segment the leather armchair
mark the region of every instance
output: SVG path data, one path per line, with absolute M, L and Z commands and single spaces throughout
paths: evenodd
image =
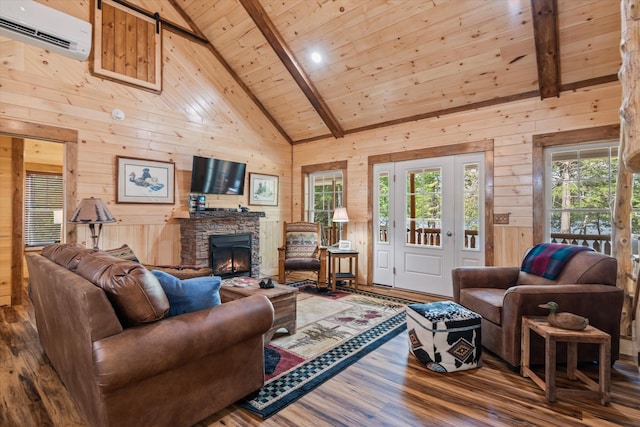
M 317 283 L 319 287 L 325 287 L 326 281 L 326 247 L 322 246 L 321 223 L 299 222 L 289 223 L 283 222 L 283 245 L 278 250 L 279 282 L 285 284 L 287 271 L 314 271 L 317 275 Z
M 460 267 L 452 270 L 454 301 L 482 315 L 482 345 L 503 359 L 515 370 L 520 364 L 521 354 L 521 332 L 522 316 L 545 316 L 550 312 L 537 306 L 553 300 L 559 304 L 560 312 L 568 312 L 587 317 L 591 325 L 611 335 L 611 363 L 619 358 L 620 324 L 624 290 L 616 287 L 617 263 L 615 258 L 592 251 L 583 251 L 573 256 L 556 279 L 552 280 L 521 271 L 520 267 Z M 544 340 L 535 334 L 531 334 L 531 364 L 544 364 Z M 598 345 L 580 344 L 578 348 L 578 361 L 593 361 L 598 359 Z M 558 363 L 566 363 L 566 343 L 558 343 Z

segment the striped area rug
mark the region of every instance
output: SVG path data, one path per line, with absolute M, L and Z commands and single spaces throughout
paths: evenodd
M 297 306 L 297 330 L 294 335 L 276 334 L 265 350 L 265 368 L 266 382 L 259 392 L 250 399 L 237 402 L 241 406 L 258 414 L 264 419 L 268 418 L 394 337 L 406 329 L 405 314 L 405 305 L 416 302 L 343 288 L 327 294 L 318 293 L 314 285 L 306 282 L 291 285 L 299 287 Z

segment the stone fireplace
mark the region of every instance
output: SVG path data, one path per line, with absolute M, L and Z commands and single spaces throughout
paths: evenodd
M 213 234 L 209 236 L 209 242 L 210 266 L 214 275 L 224 278 L 240 276 L 251 276 L 252 244 L 251 233 L 239 233 L 237 234 Z
M 203 211 L 190 213 L 190 218 L 180 218 L 181 242 L 181 264 L 213 267 L 210 263 L 210 235 L 225 235 L 250 234 L 251 262 L 250 276 L 256 278 L 260 277 L 260 261 L 259 250 L 260 236 L 259 229 L 260 223 L 259 218 L 265 216 L 265 212 L 240 212 L 228 210 L 217 210 L 213 211 Z

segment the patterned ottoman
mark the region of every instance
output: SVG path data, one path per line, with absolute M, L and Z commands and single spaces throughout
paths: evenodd
M 413 355 L 430 370 L 438 372 L 449 372 L 472 369 L 480 366 L 482 349 L 481 344 L 481 316 L 451 301 L 443 301 L 433 303 L 408 305 L 406 310 L 407 316 L 407 327 L 410 343 L 410 350 Z

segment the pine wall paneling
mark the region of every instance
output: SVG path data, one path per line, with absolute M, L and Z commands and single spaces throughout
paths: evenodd
M 348 135 L 340 139 L 327 139 L 289 146 L 205 47 L 163 30 L 163 93 L 158 95 L 91 76 L 87 64 L 51 54 L 37 48 L 1 38 L 0 83 L 2 87 L 0 110 L 3 117 L 78 130 L 78 193 L 74 200 L 92 196 L 103 197 L 119 222 L 104 226 L 101 247 L 113 247 L 133 241 L 134 248 L 145 262 L 167 260 L 170 252 L 174 263 L 180 260 L 166 242 L 175 238 L 176 217 L 185 213 L 191 156 L 195 154 L 248 162 L 248 170 L 280 176 L 280 199 L 277 207 L 263 207 L 267 215 L 261 221 L 261 255 L 264 273 L 276 269 L 275 252 L 281 238 L 281 221 L 301 219 L 301 165 L 347 160 L 350 223 L 347 228 L 347 237 L 362 252 L 360 278 L 367 282 L 365 245 L 369 243 L 367 158 L 374 155 L 489 139 L 494 140 L 494 213 L 510 213 L 510 224 L 495 226 L 495 265 L 513 265 L 531 243 L 532 230 L 531 163 L 531 135 L 618 123 L 617 111 L 620 103 L 620 90 L 618 82 L 562 93 L 559 98 L 529 99 Z M 115 155 L 176 162 L 176 206 L 151 205 L 147 210 L 135 205 L 115 204 Z M 46 4 L 89 21 L 89 2 L 51 1 Z M 211 206 L 230 207 L 248 204 L 245 198 L 209 198 Z M 115 121 L 110 114 L 113 108 L 121 108 L 128 115 L 124 121 Z M 146 1 L 147 8 L 167 7 L 167 3 Z M 87 241 L 86 231 L 78 229 L 79 240 Z
M 13 194 L 11 185 L 13 173 L 12 155 L 13 153 L 12 138 L 0 135 L 0 306 L 11 304 L 12 287 L 12 271 L 13 257 L 12 253 L 13 235 Z
M 580 129 L 619 123 L 617 112 L 620 100 L 620 85 L 616 82 L 571 92 L 562 92 L 559 98 L 548 98 L 544 100 L 533 98 L 425 120 L 348 135 L 341 139 L 327 139 L 293 146 L 293 170 L 298 171 L 305 165 L 346 159 L 348 164 L 349 222 L 346 238 L 353 241 L 356 249 L 360 251 L 360 276 L 363 283 L 368 281 L 367 266 L 369 262 L 370 230 L 366 223 L 372 215 L 366 198 L 372 188 L 368 182 L 367 157 L 431 147 L 451 145 L 487 139 L 494 140 L 494 213 L 510 213 L 509 225 L 494 225 L 494 265 L 519 265 L 525 250 L 533 244 L 532 151 L 532 135 L 565 130 Z M 294 173 L 293 195 L 294 205 L 292 212 L 295 220 L 299 219 L 302 178 Z
M 1 118 L 76 130 L 78 135 L 77 166 L 77 195 L 74 189 L 73 208 L 83 197 L 101 197 L 119 222 L 104 225 L 99 247 L 110 248 L 129 243 L 145 263 L 179 264 L 179 223 L 175 218 L 186 214 L 192 156 L 197 155 L 247 162 L 247 172 L 259 172 L 280 176 L 280 197 L 278 206 L 252 206 L 251 210 L 263 210 L 266 214 L 261 239 L 261 258 L 274 264 L 264 266 L 264 272 L 277 271 L 277 245 L 280 237 L 271 238 L 265 233 L 281 228 L 281 220 L 289 220 L 291 201 L 291 149 L 289 145 L 205 47 L 163 30 L 163 92 L 158 94 L 91 76 L 87 62 L 80 62 L 6 38 L 0 38 L 0 84 L 2 88 L 0 110 Z M 115 203 L 116 155 L 171 161 L 176 164 L 176 205 L 139 205 Z M 56 0 L 46 4 L 89 21 L 89 2 L 71 2 Z M 248 195 L 242 196 L 210 196 L 207 203 L 212 207 L 248 206 Z M 88 227 L 77 226 L 77 241 L 89 243 Z M 124 121 L 116 121 L 110 115 L 114 108 L 121 108 L 127 114 Z

